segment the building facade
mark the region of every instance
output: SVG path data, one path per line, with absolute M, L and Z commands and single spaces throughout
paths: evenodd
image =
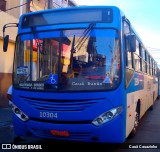
M 72 7 L 78 5 L 72 0 L 13 0 L 0 0 L 0 14 L 1 18 L 0 23 L 0 107 L 7 107 L 9 103 L 7 97 L 7 92 L 10 85 L 12 85 L 12 71 L 13 65 L 14 49 L 15 41 L 17 33 L 17 28 L 13 27 L 11 28 L 7 28 L 5 32 L 6 35 L 9 35 L 9 43 L 7 52 L 3 52 L 3 26 L 8 23 L 18 23 L 19 18 L 23 13 L 37 11 L 41 10 L 50 9 L 61 7 Z
M 12 10 L 7 11 L 9 7 L 10 8 L 16 6 L 20 5 L 19 4 L 18 0 L 14 1 L 10 0 L 1 0 L 0 3 L 0 14 L 1 18 L 0 25 L 0 107 L 7 107 L 8 105 L 8 101 L 6 95 L 6 93 L 9 87 L 12 83 L 12 73 L 14 50 L 15 39 L 17 31 L 17 28 L 8 28 L 6 31 L 6 35 L 7 33 L 10 37 L 10 39 L 7 52 L 3 52 L 3 26 L 8 23 L 18 23 L 18 19 L 19 17 L 17 13 L 18 7 L 15 11 L 14 9 Z

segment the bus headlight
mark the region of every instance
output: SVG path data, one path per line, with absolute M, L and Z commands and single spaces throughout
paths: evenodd
M 30 118 L 16 106 L 12 103 L 12 110 L 18 118 L 19 118 L 23 121 L 26 121 Z
M 102 114 L 96 118 L 92 121 L 92 124 L 96 126 L 99 126 L 111 120 L 120 114 L 122 110 L 122 106 L 116 108 L 114 108 Z

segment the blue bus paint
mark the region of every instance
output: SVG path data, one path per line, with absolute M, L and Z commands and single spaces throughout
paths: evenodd
M 127 71 L 127 51 L 126 37 L 124 27 L 124 21 L 133 29 L 119 8 L 112 6 L 84 6 L 86 7 L 63 8 L 34 12 L 22 15 L 19 22 L 17 39 L 16 42 L 13 78 L 13 92 L 12 96 L 13 108 L 13 120 L 15 133 L 19 136 L 32 136 L 40 138 L 47 138 L 63 140 L 70 140 L 86 142 L 119 143 L 123 143 L 134 128 L 135 121 L 134 116 L 136 107 L 130 104 L 138 101 L 133 93 L 145 90 L 146 78 L 150 84 L 149 78 L 141 71 L 137 73 L 134 66 Z M 140 40 L 139 36 L 133 31 L 134 35 Z M 86 16 L 81 17 L 85 12 L 90 18 Z M 156 71 L 153 67 L 154 75 L 156 75 Z M 132 106 L 132 113 L 129 113 Z M 63 16 L 67 14 L 66 18 Z
M 130 93 L 136 91 L 145 89 L 144 88 L 144 75 L 140 73 L 137 73 L 135 72 L 131 81 L 130 84 L 127 89 L 127 93 Z

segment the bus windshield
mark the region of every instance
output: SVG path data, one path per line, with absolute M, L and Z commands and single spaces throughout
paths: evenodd
M 14 76 L 13 83 L 15 87 L 20 89 L 50 91 L 101 91 L 115 89 L 119 85 L 121 76 L 120 53 L 120 37 L 116 30 L 112 29 L 97 29 L 90 25 L 87 29 L 72 29 L 38 32 L 34 29 L 32 33 L 22 34 L 17 37 L 16 46 L 14 65 Z

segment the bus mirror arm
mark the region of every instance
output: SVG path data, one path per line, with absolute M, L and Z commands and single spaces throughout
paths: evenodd
M 9 35 L 5 35 L 5 29 L 9 27 L 18 27 L 18 23 L 7 23 L 9 24 L 5 24 L 3 27 L 3 51 L 6 52 L 7 52 L 8 45 L 9 41 Z
M 127 39 L 129 43 L 129 51 L 132 52 L 136 52 L 136 36 L 134 35 L 129 35 L 128 34 Z

